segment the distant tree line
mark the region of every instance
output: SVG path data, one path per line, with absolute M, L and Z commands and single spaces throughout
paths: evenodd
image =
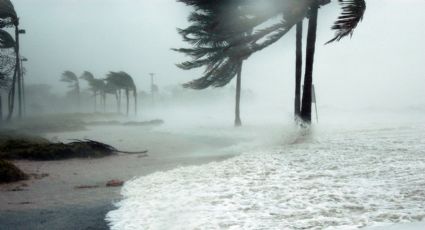
M 80 90 L 80 84 L 79 79 L 82 79 L 88 82 L 89 88 L 93 95 L 94 105 L 95 112 L 97 109 L 98 102 L 97 98 L 99 98 L 99 104 L 103 107 L 103 111 L 107 110 L 106 109 L 106 99 L 108 94 L 112 95 L 116 98 L 117 112 L 120 113 L 121 111 L 121 107 L 122 95 L 124 92 L 126 99 L 126 114 L 129 115 L 129 110 L 130 106 L 129 101 L 130 93 L 132 93 L 134 98 L 134 111 L 137 116 L 137 88 L 132 77 L 124 71 L 116 72 L 111 71 L 107 74 L 105 78 L 101 79 L 95 78 L 93 74 L 88 71 L 84 71 L 82 75 L 79 78 L 73 71 L 66 71 L 62 73 L 60 80 L 63 82 L 66 82 L 71 90 L 69 93 L 70 96 L 74 97 L 77 104 L 80 105 L 81 101 Z

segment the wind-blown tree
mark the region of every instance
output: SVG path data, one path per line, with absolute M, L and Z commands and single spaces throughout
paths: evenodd
M 329 0 L 324 0 L 320 1 L 313 1 L 310 5 L 309 21 L 307 39 L 306 61 L 304 83 L 302 103 L 301 111 L 300 115 L 302 120 L 307 123 L 311 123 L 312 97 L 313 69 L 316 39 L 318 11 L 321 2 L 329 3 Z M 335 37 L 326 43 L 328 44 L 335 41 L 338 41 L 347 36 L 351 36 L 354 30 L 362 19 L 366 8 L 366 4 L 365 0 L 338 0 L 342 6 L 343 11 L 342 13 L 332 27 L 332 29 L 336 31 Z
M 94 107 L 95 113 L 97 110 L 97 95 L 101 96 L 100 97 L 100 104 L 103 105 L 104 112 L 105 112 L 106 100 L 106 94 L 105 89 L 106 85 L 104 80 L 102 79 L 96 79 L 93 74 L 88 71 L 84 71 L 80 78 L 85 80 L 88 82 L 90 89 L 93 93 L 94 101 Z
M 301 92 L 302 70 L 302 41 L 303 25 L 303 21 L 301 21 L 296 24 L 296 50 L 295 55 L 296 53 L 295 70 L 295 92 L 294 113 L 295 119 L 297 122 L 300 116 L 301 108 Z
M 106 100 L 106 96 L 107 94 L 111 94 L 115 96 L 117 103 L 117 112 L 120 113 L 121 111 L 121 100 L 120 87 L 119 87 L 114 83 L 110 81 L 105 80 L 104 82 L 105 82 L 104 92 L 105 94 L 105 102 Z
M 76 96 L 78 106 L 80 106 L 80 91 L 79 80 L 76 74 L 71 71 L 65 71 L 61 76 L 61 81 L 69 84 L 69 88 L 71 88 L 71 93 Z
M 8 0 L 0 0 L 0 25 L 1 35 L 0 42 L 2 47 L 9 48 L 13 45 L 15 53 L 15 68 L 13 76 L 12 83 L 9 93 L 8 101 L 8 105 L 9 111 L 7 119 L 10 120 L 13 114 L 14 109 L 15 97 L 15 91 L 16 83 L 18 83 L 18 88 L 19 96 L 18 94 L 19 104 L 19 115 L 22 116 L 22 102 L 21 87 L 22 89 L 21 80 L 21 70 L 19 50 L 19 19 L 12 3 Z M 12 44 L 13 39 L 10 35 L 9 37 L 7 32 L 2 29 L 6 27 L 15 27 L 15 39 Z
M 221 44 L 210 51 L 208 55 L 202 55 L 195 61 L 187 64 L 203 66 L 210 64 L 210 69 L 214 69 L 214 73 L 224 73 L 231 68 L 236 69 L 236 66 L 231 64 L 230 60 L 235 57 L 242 57 L 246 58 L 253 54 L 269 46 L 277 41 L 290 31 L 292 27 L 302 21 L 305 17 L 309 17 L 309 26 L 307 38 L 306 63 L 306 67 L 304 84 L 303 101 L 300 114 L 303 121 L 307 123 L 311 123 L 311 92 L 313 67 L 317 25 L 317 14 L 318 8 L 322 5 L 326 5 L 331 0 L 270 0 L 266 1 L 246 0 L 238 8 L 238 14 L 242 14 L 246 17 L 236 17 L 229 13 L 227 17 L 217 17 L 206 27 L 193 27 L 191 32 L 186 35 L 184 39 L 192 43 L 195 47 L 201 44 L 212 44 L 214 43 Z M 365 0 L 338 0 L 342 6 L 343 11 L 332 29 L 336 30 L 335 37 L 328 42 L 338 41 L 347 35 L 351 35 L 353 31 L 362 18 L 366 7 Z M 205 12 L 210 12 L 217 8 L 217 4 L 222 4 L 226 8 L 226 1 L 222 2 L 213 0 L 179 0 L 195 8 L 195 12 L 193 18 L 201 18 L 205 16 Z M 280 15 L 283 16 L 281 21 L 272 24 L 268 23 L 272 19 Z M 203 77 L 203 82 L 208 82 L 215 78 L 211 75 L 207 75 Z M 213 41 L 209 38 L 211 34 L 215 35 Z M 227 78 L 228 75 L 218 75 L 222 78 Z M 253 32 L 246 36 L 249 31 Z
M 107 86 L 108 84 L 113 87 L 117 87 L 118 92 L 119 91 L 124 90 L 126 95 L 126 114 L 129 115 L 129 94 L 131 90 L 133 92 L 135 109 L 135 114 L 137 114 L 137 88 L 131 76 L 125 72 L 121 71 L 122 72 L 112 72 L 111 70 L 111 72 L 107 74 L 106 82 Z M 119 94 L 120 96 L 120 91 Z
M 10 90 L 12 83 L 12 79 L 11 77 L 14 71 L 15 67 L 15 61 L 14 57 L 11 56 L 4 52 L 0 51 L 0 121 L 4 120 L 3 119 L 3 107 L 2 92 L 4 91 L 8 92 Z
M 15 64 L 15 60 L 14 54 L 10 52 L 10 48 L 14 48 L 14 41 L 11 35 L 4 30 L 0 29 L 0 121 L 3 120 L 3 113 L 2 98 L 1 91 L 7 91 L 11 88 L 12 80 L 10 77 L 13 76 L 16 65 Z
M 185 29 L 179 29 L 179 32 L 182 36 L 184 40 L 193 46 L 193 48 L 183 48 L 174 50 L 185 54 L 191 56 L 192 60 L 176 65 L 185 70 L 203 67 L 205 68 L 204 75 L 200 78 L 192 81 L 183 85 L 183 87 L 201 90 L 210 87 L 222 87 L 226 85 L 236 76 L 235 126 L 237 127 L 242 125 L 240 114 L 241 82 L 242 68 L 243 62 L 247 57 L 236 54 L 230 57 L 223 56 L 223 49 L 229 41 L 226 39 L 230 38 L 222 36 L 209 28 L 214 27 L 216 22 L 222 18 L 227 17 L 232 13 L 232 17 L 246 17 L 240 13 L 239 7 L 243 4 L 241 0 L 230 1 L 222 0 L 218 0 L 213 4 L 205 6 L 203 5 L 196 6 L 196 10 L 189 16 L 190 26 Z M 192 1 L 180 0 L 189 5 L 193 2 Z M 251 31 L 242 34 L 242 36 L 249 35 Z M 239 33 L 230 30 L 226 33 Z

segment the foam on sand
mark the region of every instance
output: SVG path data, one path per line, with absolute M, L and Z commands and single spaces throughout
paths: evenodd
M 252 151 L 224 161 L 211 163 L 205 165 L 180 168 L 166 172 L 159 172 L 127 182 L 122 190 L 123 200 L 117 204 L 117 209 L 108 213 L 106 218 L 112 229 L 304 229 L 356 229 L 360 227 L 385 225 L 393 223 L 422 221 L 425 217 L 425 125 L 405 125 L 403 126 L 380 127 L 324 131 L 315 137 L 299 139 L 293 143 Z

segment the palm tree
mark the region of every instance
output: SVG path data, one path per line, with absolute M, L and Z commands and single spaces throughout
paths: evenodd
M 2 29 L 0 29 L 0 88 L 1 90 L 10 88 L 11 82 L 9 76 L 16 70 L 15 59 L 15 58 L 10 55 L 9 54 L 7 50 L 7 49 L 14 48 L 15 46 L 15 42 L 11 35 L 7 32 Z M 3 119 L 2 102 L 1 91 L 0 94 L 0 123 Z
M 135 114 L 137 114 L 137 89 L 135 84 L 131 76 L 123 71 L 119 72 L 113 72 L 111 71 L 107 76 L 106 80 L 107 84 L 109 83 L 110 86 L 117 87 L 115 88 L 119 90 L 118 94 L 120 95 L 120 91 L 124 89 L 126 96 L 126 114 L 129 115 L 129 94 L 131 90 L 133 92 L 135 108 Z
M 88 71 L 84 71 L 80 78 L 85 80 L 89 83 L 90 89 L 93 93 L 94 99 L 94 105 L 95 113 L 97 110 L 97 95 L 101 96 L 100 97 L 100 102 L 101 106 L 103 103 L 104 113 L 106 109 L 106 94 L 105 90 L 106 86 L 105 81 L 102 79 L 96 79 L 93 74 Z
M 74 95 L 76 95 L 77 99 L 78 106 L 80 106 L 80 89 L 79 82 L 78 78 L 76 74 L 70 71 L 65 71 L 61 76 L 61 81 L 68 83 L 69 83 L 69 88 L 71 88 Z
M 331 0 L 279 0 L 261 1 L 262 6 L 258 8 L 258 1 L 252 1 L 243 1 L 239 7 L 240 11 L 246 17 L 234 17 L 234 10 L 229 10 L 219 17 L 215 18 L 207 27 L 192 26 L 187 29 L 192 30 L 183 38 L 188 42 L 192 43 L 195 47 L 199 44 L 209 44 L 220 43 L 220 48 L 214 47 L 214 51 L 218 55 L 202 55 L 195 61 L 189 65 L 198 66 L 206 65 L 213 63 L 209 69 L 213 69 L 216 73 L 229 68 L 228 61 L 235 57 L 242 57 L 247 58 L 254 53 L 260 51 L 279 40 L 296 25 L 306 17 L 310 17 L 307 41 L 305 81 L 304 85 L 303 102 L 300 114 L 304 122 L 311 123 L 311 96 L 312 80 L 317 23 L 317 11 L 319 7 L 328 4 Z M 336 22 L 332 29 L 336 30 L 336 36 L 328 42 L 338 41 L 342 38 L 352 34 L 354 30 L 362 18 L 366 7 L 365 0 L 338 0 L 342 6 L 343 12 Z M 180 1 L 195 7 L 195 14 L 189 20 L 198 20 L 218 7 L 230 9 L 229 5 L 236 1 L 181 0 Z M 274 24 L 267 26 L 265 22 L 281 14 L 283 15 L 283 20 Z M 211 80 L 212 76 L 205 76 L 205 81 Z M 208 39 L 209 35 L 213 35 L 215 39 Z M 247 31 L 255 31 L 247 36 Z M 298 80 L 301 74 L 297 73 Z
M 295 94 L 294 111 L 295 119 L 298 120 L 300 116 L 301 108 L 301 94 L 302 62 L 302 39 L 303 21 L 301 21 L 297 23 L 296 28 L 296 61 L 295 66 L 296 64 L 295 79 Z
M 0 28 L 9 27 L 13 26 L 15 29 L 15 39 L 14 43 L 15 57 L 15 69 L 13 77 L 11 89 L 9 93 L 9 101 L 8 105 L 9 109 L 9 113 L 7 119 L 10 120 L 13 114 L 15 100 L 14 95 L 15 97 L 15 92 L 16 82 L 18 83 L 19 101 L 19 115 L 21 118 L 22 112 L 22 107 L 21 103 L 22 103 L 21 93 L 20 88 L 21 90 L 21 76 L 19 48 L 19 19 L 14 8 L 13 4 L 8 0 L 0 0 Z M 5 31 L 2 30 L 2 45 L 7 44 L 6 47 L 12 45 L 11 40 L 12 41 Z
M 311 123 L 312 99 L 313 69 L 315 49 L 317 26 L 318 10 L 321 3 L 327 4 L 330 0 L 322 0 L 318 1 L 313 1 L 310 6 L 309 22 L 307 40 L 306 61 L 304 83 L 302 105 L 300 116 L 303 121 L 308 124 Z M 348 35 L 352 35 L 354 30 L 362 19 L 366 8 L 365 0 L 340 0 L 343 11 L 341 15 L 340 15 L 332 28 L 337 31 L 334 38 L 327 42 L 327 44 L 339 40 Z
M 106 96 L 107 94 L 111 94 L 115 96 L 117 103 L 117 112 L 120 113 L 121 111 L 121 100 L 120 87 L 119 87 L 112 82 L 113 81 L 108 81 L 106 78 L 104 81 L 105 85 L 104 91 L 105 99 L 106 102 Z
M 222 87 L 226 85 L 236 76 L 236 86 L 235 119 L 234 124 L 236 128 L 242 125 L 240 114 L 241 82 L 243 60 L 247 58 L 243 55 L 239 55 L 238 50 L 225 50 L 230 37 L 225 35 L 221 32 L 217 32 L 210 29 L 215 27 L 218 20 L 229 12 L 233 12 L 233 17 L 245 17 L 244 20 L 248 20 L 245 16 L 239 13 L 239 9 L 242 1 L 238 0 L 229 2 L 225 0 L 218 0 L 211 4 L 205 4 L 200 2 L 196 6 L 196 10 L 189 17 L 189 21 L 193 23 L 185 29 L 180 29 L 179 32 L 185 41 L 193 45 L 195 47 L 190 49 L 184 48 L 173 50 L 183 53 L 192 57 L 192 60 L 176 65 L 185 70 L 196 68 L 205 67 L 206 71 L 202 77 L 192 81 L 183 85 L 184 87 L 201 90 L 210 87 Z M 193 2 L 189 0 L 181 0 L 190 6 Z M 226 35 L 233 34 L 240 33 L 233 31 L 226 31 Z M 252 31 L 242 33 L 242 37 L 248 35 Z M 228 58 L 225 54 L 229 54 Z

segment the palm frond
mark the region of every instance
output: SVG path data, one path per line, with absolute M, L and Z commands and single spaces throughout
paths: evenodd
M 347 36 L 352 36 L 355 29 L 359 23 L 363 18 L 364 13 L 366 9 L 366 4 L 365 0 L 338 0 L 342 7 L 342 12 L 332 27 L 332 29 L 336 31 L 335 37 L 326 43 L 327 44 L 335 41 L 339 41 L 343 38 Z
M 11 18 L 16 25 L 18 22 L 18 18 L 15 10 L 13 5 L 10 0 L 0 0 L 0 18 L 3 19 Z
M 88 71 L 84 71 L 82 75 L 81 74 L 80 78 L 85 80 L 90 81 L 95 79 L 93 74 L 92 73 Z
M 15 42 L 13 38 L 7 31 L 0 29 L 0 48 L 4 49 L 5 48 L 13 48 L 15 46 Z
M 78 82 L 78 78 L 75 73 L 74 73 L 71 71 L 65 71 L 61 76 L 61 81 L 70 83 L 77 82 Z

